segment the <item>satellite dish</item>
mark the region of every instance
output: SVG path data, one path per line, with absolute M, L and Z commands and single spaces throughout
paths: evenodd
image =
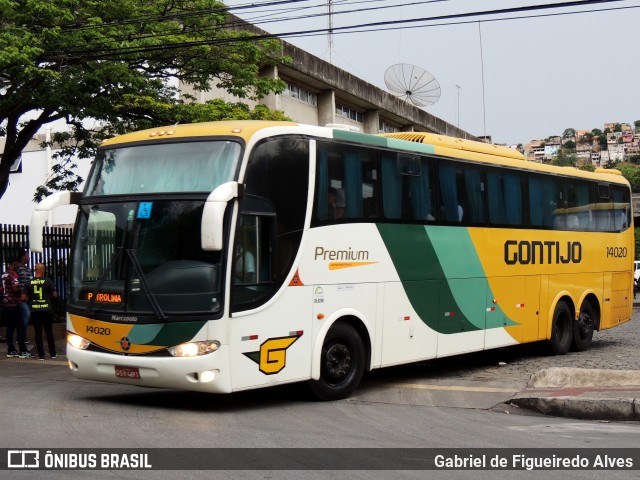
M 413 104 L 420 107 L 432 105 L 440 99 L 441 89 L 439 84 L 435 77 L 425 70 L 417 66 L 410 64 L 401 63 L 393 65 L 386 70 L 384 77 L 385 84 L 392 94 Z

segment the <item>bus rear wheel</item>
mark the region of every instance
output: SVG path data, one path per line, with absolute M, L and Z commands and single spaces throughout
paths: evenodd
M 592 341 L 594 331 L 597 321 L 597 316 L 591 303 L 587 299 L 582 305 L 580 311 L 579 318 L 573 322 L 573 333 L 572 348 L 576 351 L 584 351 L 589 347 Z
M 346 398 L 356 390 L 363 376 L 365 368 L 365 349 L 360 336 L 353 327 L 345 323 L 338 323 L 329 329 L 323 344 L 321 355 L 321 368 L 320 379 L 316 381 L 311 380 L 309 384 L 312 392 L 317 399 L 326 401 Z
M 552 353 L 556 355 L 563 355 L 567 353 L 571 346 L 573 335 L 573 326 L 574 322 L 572 318 L 571 310 L 564 301 L 559 301 L 554 312 L 553 319 L 550 342 L 549 342 Z

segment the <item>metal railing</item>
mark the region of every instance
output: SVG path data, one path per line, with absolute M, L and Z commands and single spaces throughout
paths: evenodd
M 36 263 L 43 263 L 45 267 L 45 276 L 53 280 L 59 295 L 58 301 L 54 301 L 57 319 L 63 317 L 66 311 L 66 300 L 68 292 L 69 262 L 72 229 L 59 227 L 44 227 L 43 232 L 43 253 L 35 253 L 29 251 L 29 226 L 0 224 L 0 265 L 3 273 L 10 262 L 20 258 L 25 250 L 29 252 L 29 265 L 32 272 Z

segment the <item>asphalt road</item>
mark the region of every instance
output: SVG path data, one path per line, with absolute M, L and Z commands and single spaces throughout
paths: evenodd
M 223 396 L 165 390 L 153 390 L 75 380 L 62 361 L 0 359 L 1 400 L 0 405 L 0 449 L 43 449 L 66 448 L 75 450 L 107 448 L 248 448 L 248 455 L 269 448 L 344 448 L 354 459 L 368 462 L 364 448 L 453 448 L 463 452 L 475 448 L 554 448 L 638 448 L 640 435 L 639 422 L 597 422 L 548 417 L 524 411 L 503 409 L 506 401 L 524 386 L 533 372 L 551 366 L 626 369 L 640 369 L 640 318 L 636 313 L 632 322 L 596 335 L 591 350 L 555 358 L 540 353 L 541 345 L 530 345 L 376 371 L 367 377 L 361 388 L 348 400 L 324 403 L 311 401 L 304 388 L 293 385 Z M 369 471 L 276 471 L 252 470 L 240 471 L 169 471 L 172 478 L 426 478 L 562 478 L 575 479 L 638 478 L 638 470 L 524 471 Z M 112 471 L 19 471 L 19 478 L 166 478 L 168 472 Z M 10 478 L 7 471 L 0 471 L 0 478 Z M 332 459 L 327 457 L 327 469 L 331 469 Z

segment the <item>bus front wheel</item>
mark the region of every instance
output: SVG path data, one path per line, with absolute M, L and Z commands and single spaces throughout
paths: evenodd
M 573 322 L 573 337 L 572 346 L 575 351 L 584 351 L 589 347 L 592 341 L 594 330 L 597 322 L 596 313 L 590 301 L 586 300 L 581 307 L 578 320 Z
M 331 327 L 323 343 L 321 355 L 321 368 L 320 379 L 316 381 L 311 380 L 309 384 L 312 392 L 320 401 L 336 400 L 345 398 L 352 394 L 359 385 L 365 370 L 365 349 L 360 336 L 353 327 L 345 323 L 338 323 Z
M 560 301 L 555 308 L 551 333 L 550 344 L 551 351 L 556 355 L 563 355 L 567 353 L 571 346 L 573 335 L 573 326 L 574 322 L 572 317 L 571 310 L 564 301 Z

